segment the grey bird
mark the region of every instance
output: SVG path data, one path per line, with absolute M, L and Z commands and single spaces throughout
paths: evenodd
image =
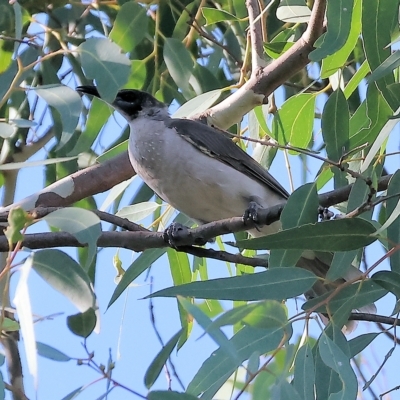
M 167 106 L 146 92 L 128 89 L 119 91 L 112 105 L 127 121 L 130 127 L 130 135 L 128 149 L 130 161 L 135 171 L 154 192 L 175 208 L 201 224 L 227 218 L 243 216 L 251 201 L 264 209 L 283 202 L 290 196 L 277 180 L 249 155 L 233 142 L 229 136 L 223 132 L 196 121 L 185 119 L 173 119 L 169 115 Z M 325 278 L 329 266 L 312 252 L 306 251 L 296 265 L 311 271 L 320 278 Z M 260 236 L 276 232 L 280 229 L 280 221 L 260 228 L 251 230 L 250 235 Z M 339 282 L 325 284 L 319 280 L 307 297 L 324 294 Z M 100 97 L 98 90 L 93 86 L 80 86 L 75 89 L 80 93 Z M 359 270 L 352 266 L 346 279 L 351 279 L 361 275 Z M 370 307 L 366 312 L 374 312 Z

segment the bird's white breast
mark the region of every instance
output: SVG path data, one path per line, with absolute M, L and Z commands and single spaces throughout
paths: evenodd
M 206 222 L 243 215 L 250 200 L 254 200 L 263 207 L 270 207 L 282 201 L 282 197 L 274 193 L 271 189 L 220 161 L 203 153 L 182 137 L 173 129 L 167 128 L 163 121 L 159 121 L 142 118 L 138 118 L 130 123 L 131 131 L 129 142 L 129 156 L 134 169 L 141 178 L 162 198 L 175 208 L 197 221 Z M 277 226 L 269 226 L 266 230 L 276 231 Z M 267 233 L 263 228 L 263 234 Z

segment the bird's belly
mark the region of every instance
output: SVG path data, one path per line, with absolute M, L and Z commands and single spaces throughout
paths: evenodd
M 242 216 L 250 201 L 254 200 L 263 207 L 270 207 L 282 201 L 281 197 L 275 194 L 273 190 L 222 162 L 210 156 L 206 155 L 175 133 L 171 133 L 166 138 L 165 131 L 162 136 L 156 136 L 162 142 L 156 143 L 154 137 L 146 143 L 142 141 L 137 144 L 131 136 L 129 153 L 132 165 L 139 176 L 162 198 L 175 208 L 193 219 L 204 223 L 232 217 Z M 277 231 L 276 227 L 271 227 L 271 231 Z

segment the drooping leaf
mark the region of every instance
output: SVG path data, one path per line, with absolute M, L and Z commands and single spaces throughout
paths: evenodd
M 211 299 L 238 300 L 251 301 L 269 299 L 281 300 L 287 298 L 296 296 L 303 293 L 312 286 L 316 279 L 314 275 L 308 271 L 297 268 L 288 268 L 283 269 L 277 268 L 265 272 L 226 278 L 212 279 L 202 282 L 194 282 L 161 290 L 150 295 L 147 297 L 170 297 L 181 296 Z
M 375 237 L 371 236 L 376 230 L 372 224 L 365 220 L 357 218 L 347 218 L 313 224 L 309 224 L 281 231 L 277 233 L 258 238 L 239 241 L 234 244 L 238 247 L 257 250 L 268 249 L 294 249 L 324 251 L 347 251 L 360 248 L 368 245 L 375 241 Z
M 300 347 L 297 353 L 294 365 L 294 387 L 302 400 L 306 400 L 314 398 L 314 391 L 315 373 L 313 356 L 312 351 L 310 345 L 307 343 Z
M 84 313 L 78 313 L 74 315 L 67 316 L 67 324 L 69 329 L 75 334 L 80 337 L 87 338 L 93 331 L 96 325 L 96 314 L 93 308 L 88 308 Z
M 211 330 L 209 328 L 212 323 L 211 319 L 196 305 L 191 303 L 190 301 L 182 297 L 178 297 L 179 302 L 189 315 L 190 314 L 196 321 L 207 333 L 226 354 L 236 362 L 241 363 L 237 352 L 235 348 L 222 331 L 217 327 Z
M 378 271 L 370 278 L 380 286 L 394 294 L 398 301 L 400 298 L 400 274 L 396 272 L 392 271 Z
M 348 105 L 342 91 L 338 89 L 330 95 L 330 96 L 324 107 L 321 124 L 322 124 L 322 132 L 326 148 L 328 158 L 337 163 L 348 150 L 349 132 L 349 120 L 350 118 Z M 338 188 L 347 184 L 344 173 L 337 168 L 332 168 L 335 178 L 335 188 Z
M 61 118 L 63 130 L 59 144 L 59 148 L 63 147 L 71 138 L 78 123 L 82 105 L 80 95 L 69 87 L 61 85 L 49 85 L 45 86 L 42 86 L 34 90 L 38 96 L 42 97 L 46 102 L 58 112 Z
M 171 76 L 186 98 L 192 97 L 191 93 L 193 92 L 190 87 L 189 83 L 194 65 L 194 63 L 189 52 L 179 40 L 171 38 L 166 38 L 164 46 L 164 60 Z
M 205 361 L 187 388 L 187 393 L 197 396 L 202 393 L 202 399 L 211 400 L 218 390 L 238 367 L 239 365 L 221 349 L 218 349 Z M 249 358 L 256 351 L 263 354 L 276 348 L 284 336 L 287 341 L 293 333 L 288 325 L 285 331 L 279 328 L 275 329 L 257 329 L 249 327 L 245 327 L 232 337 L 230 341 L 235 348 L 241 360 L 243 361 Z
M 145 374 L 144 379 L 145 386 L 148 388 L 152 387 L 158 377 L 176 345 L 182 333 L 182 328 L 169 340 L 152 361 Z
M 95 306 L 95 296 L 91 286 L 90 280 L 86 273 L 80 265 L 64 252 L 56 249 L 43 249 L 32 254 L 32 267 L 41 277 L 57 291 L 64 295 L 76 306 L 79 311 L 83 312 Z
M 126 52 L 131 52 L 141 41 L 145 36 L 148 30 L 147 26 L 149 20 L 146 15 L 146 8 L 139 4 L 134 2 L 127 2 L 123 4 L 118 13 L 112 29 L 109 36 L 111 40 L 119 46 Z
M 79 52 L 83 68 L 88 79 L 95 79 L 97 88 L 102 99 L 111 104 L 116 96 L 118 90 L 127 82 L 130 72 L 130 61 L 121 51 L 119 46 L 107 39 L 101 38 L 89 38 L 77 48 L 78 53 Z
M 391 49 L 387 46 L 391 41 L 391 35 L 392 23 L 398 12 L 398 5 L 394 2 L 385 2 L 380 1 L 376 2 L 368 2 L 363 2 L 362 19 L 362 31 L 363 43 L 365 54 L 371 69 L 372 73 L 389 58 L 391 54 Z M 393 110 L 397 109 L 399 105 L 399 97 L 394 95 L 389 89 L 389 86 L 395 82 L 393 74 L 388 74 L 375 81 L 377 86 L 385 99 Z
M 357 383 L 357 379 L 353 370 L 350 364 L 350 359 L 327 335 L 323 333 L 319 340 L 318 350 L 324 363 L 338 374 L 340 379 L 342 382 L 342 390 L 337 393 L 330 393 L 329 399 L 333 400 L 348 399 L 355 399 L 357 396 L 357 391 L 358 387 Z
M 352 19 L 352 15 L 354 6 L 354 0 L 340 0 L 327 3 L 327 32 L 323 38 L 322 44 L 316 49 L 309 54 L 310 60 L 316 62 L 336 52 L 344 46 L 348 38 L 350 31 Z
M 292 193 L 287 202 L 282 212 L 281 217 L 282 229 L 287 229 L 294 228 L 301 225 L 317 222 L 317 215 L 319 203 L 315 185 L 313 184 L 306 184 L 301 186 Z M 282 266 L 286 267 L 291 266 L 295 266 L 301 255 L 302 251 L 300 250 L 285 250 L 274 250 L 270 252 L 269 264 L 270 268 Z
M 88 267 L 92 261 L 97 251 L 97 241 L 101 233 L 101 226 L 99 217 L 90 211 L 82 208 L 74 207 L 65 208 L 59 209 L 49 214 L 43 218 L 49 225 L 71 234 L 82 244 L 87 244 L 89 249 L 88 257 L 86 263 L 86 267 Z
M 350 357 L 353 358 L 354 357 L 366 348 L 376 337 L 380 335 L 380 333 L 366 333 L 368 334 L 363 334 L 350 340 L 348 343 L 349 343 L 350 353 Z
M 356 44 L 360 34 L 361 30 L 361 18 L 362 0 L 354 0 L 354 8 L 352 13 L 350 27 L 350 31 L 346 41 L 343 46 L 343 47 L 336 51 L 332 54 L 327 56 L 322 59 L 321 78 L 326 78 L 330 76 L 345 65 L 350 54 L 353 50 Z

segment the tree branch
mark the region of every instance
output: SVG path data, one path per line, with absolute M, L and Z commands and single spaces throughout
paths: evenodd
M 248 11 L 249 21 L 249 29 L 251 40 L 252 70 L 252 74 L 257 74 L 259 70 L 263 68 L 266 64 L 266 63 L 263 57 L 264 52 L 263 49 L 262 22 L 260 18 L 257 19 L 261 12 L 258 0 L 246 0 L 246 6 Z

